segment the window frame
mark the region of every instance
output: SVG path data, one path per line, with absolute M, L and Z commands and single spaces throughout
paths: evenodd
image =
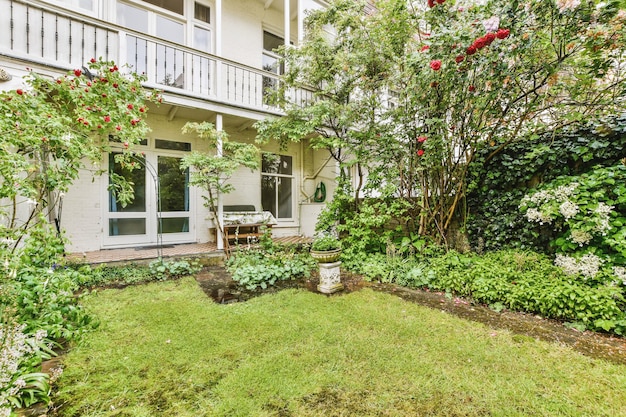
M 260 173 L 261 177 L 261 201 L 264 201 L 263 177 L 271 177 L 275 181 L 281 178 L 285 178 L 291 180 L 289 206 L 290 213 L 290 217 L 279 217 L 280 212 L 279 191 L 277 187 L 274 188 L 274 199 L 276 207 L 276 213 L 272 213 L 278 222 L 291 222 L 295 221 L 296 212 L 295 203 L 296 179 L 294 162 L 296 158 L 292 155 L 275 153 L 273 152 L 262 152 L 261 159 L 266 154 L 277 156 L 281 158 L 280 160 L 282 163 L 284 157 L 290 158 L 291 174 L 286 174 L 277 172 L 273 173 L 264 171 L 263 163 L 261 163 Z M 272 211 L 267 208 L 263 206 L 263 211 Z

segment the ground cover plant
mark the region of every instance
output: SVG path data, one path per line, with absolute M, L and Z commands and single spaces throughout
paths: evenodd
M 488 305 L 497 310 L 506 309 L 535 313 L 547 318 L 557 319 L 577 328 L 611 332 L 626 336 L 626 283 L 616 279 L 609 267 L 597 276 L 605 279 L 590 279 L 579 272 L 567 273 L 547 256 L 529 251 L 504 250 L 481 255 L 451 251 L 442 255 L 425 257 L 419 255 L 415 257 L 390 256 L 383 254 L 375 254 L 361 257 L 362 263 L 353 270 L 364 275 L 365 279 L 396 283 L 408 287 L 439 291 L 464 297 L 475 302 Z
M 308 252 L 288 245 L 274 245 L 269 235 L 264 235 L 261 240 L 262 247 L 249 249 L 240 248 L 234 255 L 227 260 L 226 265 L 234 280 L 241 286 L 249 290 L 260 288 L 265 289 L 278 281 L 291 280 L 310 276 L 311 272 L 317 265 Z
M 256 298 L 245 303 L 218 305 L 208 300 L 191 277 L 181 280 L 96 292 L 84 300 L 88 311 L 103 320 L 101 326 L 72 349 L 65 361 L 66 369 L 59 383 L 60 393 L 55 399 L 58 416 L 262 416 L 421 415 L 442 416 L 527 415 L 613 416 L 626 414 L 626 368 L 585 357 L 569 349 L 485 327 L 381 293 L 367 290 L 333 298 L 303 290 L 288 290 Z

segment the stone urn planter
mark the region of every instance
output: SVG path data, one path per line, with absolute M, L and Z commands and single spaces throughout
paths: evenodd
M 337 237 L 329 234 L 324 234 L 315 238 L 312 245 L 310 253 L 313 258 L 319 263 L 319 269 L 320 281 L 317 290 L 323 293 L 330 294 L 341 290 L 344 288 L 340 278 L 340 268 L 341 262 L 339 259 L 342 251 L 341 247 L 341 243 Z
M 338 261 L 340 257 L 342 249 L 329 250 L 319 251 L 311 249 L 310 253 L 313 258 L 319 263 L 332 263 Z

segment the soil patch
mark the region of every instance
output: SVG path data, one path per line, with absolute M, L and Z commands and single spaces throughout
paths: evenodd
M 345 287 L 344 291 L 327 296 L 338 296 L 365 288 L 372 288 L 430 308 L 438 309 L 462 318 L 483 323 L 495 330 L 506 329 L 521 337 L 516 338 L 521 343 L 536 339 L 564 344 L 588 356 L 626 365 L 626 339 L 620 337 L 588 331 L 582 332 L 564 326 L 558 321 L 545 319 L 535 315 L 508 311 L 496 312 L 483 305 L 475 305 L 461 298 L 449 297 L 441 293 L 410 289 L 391 284 L 383 284 L 364 281 L 360 276 L 347 272 L 342 272 L 341 279 Z M 209 266 L 195 276 L 197 281 L 206 294 L 216 302 L 225 304 L 244 301 L 257 296 L 290 288 L 303 288 L 316 292 L 319 279 L 315 273 L 308 279 L 280 281 L 276 285 L 264 290 L 259 289 L 250 291 L 239 287 L 223 266 Z

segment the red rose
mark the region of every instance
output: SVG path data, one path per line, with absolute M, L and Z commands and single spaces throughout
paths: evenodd
M 122 129 L 123 128 L 119 125 L 117 125 L 116 128 L 116 130 L 121 131 Z
M 471 85 L 470 85 L 468 89 L 469 89 L 470 92 L 474 92 L 475 90 L 475 86 Z
M 478 51 L 486 46 L 487 46 L 487 42 L 485 38 L 483 37 L 476 39 L 473 45 L 475 46 Z
M 113 83 L 113 87 L 116 88 L 120 87 L 119 86 L 117 83 Z
M 483 37 L 488 45 L 489 45 L 496 39 L 496 35 L 493 33 L 488 33 Z
M 476 47 L 475 45 L 471 45 L 471 46 L 467 48 L 466 53 L 468 55 L 472 55 L 476 53 L 477 51 Z
M 76 69 L 74 70 L 74 74 L 76 77 L 80 77 L 82 73 L 80 69 Z
M 495 36 L 499 39 L 504 39 L 508 37 L 510 33 L 510 30 L 508 29 L 500 29 L 496 32 Z
M 458 55 L 455 59 L 455 60 L 457 64 L 462 62 L 463 60 L 464 62 L 465 57 L 462 55 Z
M 444 0 L 436 0 L 437 3 L 442 4 L 446 1 Z
M 424 52 L 428 50 L 429 50 L 430 46 L 428 45 L 424 45 L 420 50 L 420 52 Z
M 140 107 L 139 111 L 143 113 L 144 111 L 145 113 L 145 108 L 144 107 Z
M 90 62 L 92 63 L 96 63 L 97 62 L 95 58 L 91 58 Z
M 16 92 L 18 95 L 23 95 L 23 93 L 24 93 L 22 89 L 17 89 Z
M 430 67 L 435 71 L 436 71 L 440 70 L 441 66 L 441 60 L 434 60 L 430 62 Z
M 110 122 L 111 121 L 111 117 L 107 115 L 107 116 L 104 117 L 104 121 L 106 122 Z
M 129 110 L 133 110 L 134 107 L 132 103 L 131 103 L 127 105 L 127 107 Z
M 126 149 L 127 148 L 129 147 L 129 143 L 128 142 L 124 142 L 123 145 Z
M 131 125 L 135 126 L 136 125 L 140 122 L 140 119 L 132 119 L 131 121 Z
M 108 97 L 107 96 L 107 94 L 103 93 L 102 96 L 104 98 Z
M 425 136 L 422 136 L 418 137 L 417 141 L 420 143 L 424 143 L 427 139 L 427 137 Z
M 428 7 L 432 8 L 433 7 L 435 6 L 435 1 L 433 0 L 428 0 Z
M 423 154 L 425 153 L 423 149 L 419 149 L 417 152 L 417 155 L 421 157 L 421 156 L 425 155 Z

